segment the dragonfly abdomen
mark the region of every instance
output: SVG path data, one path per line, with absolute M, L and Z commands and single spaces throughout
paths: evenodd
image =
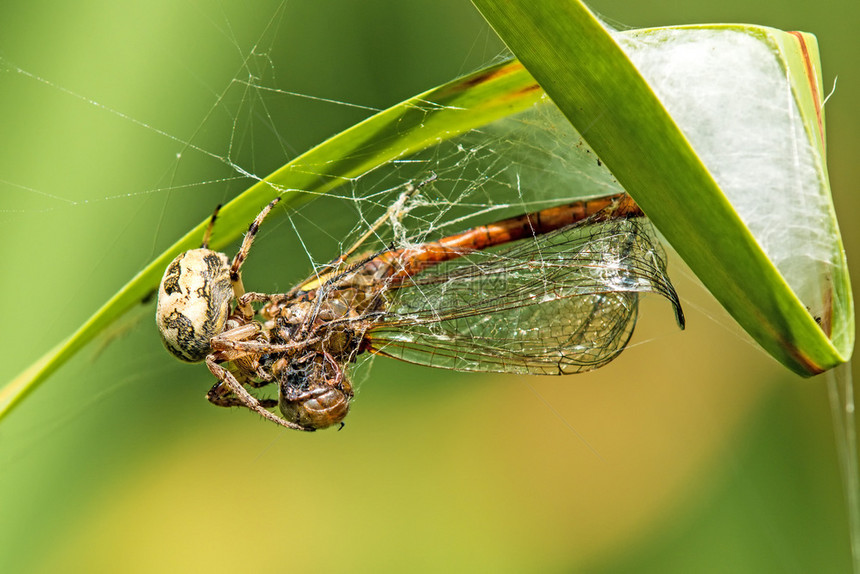
M 580 201 L 560 206 L 553 207 L 476 227 L 463 232 L 417 246 L 390 251 L 382 254 L 371 263 L 389 268 L 389 277 L 405 279 L 432 265 L 457 258 L 466 254 L 526 238 L 539 236 L 605 212 L 615 218 L 640 217 L 644 215 L 636 203 L 625 193 L 605 197 Z

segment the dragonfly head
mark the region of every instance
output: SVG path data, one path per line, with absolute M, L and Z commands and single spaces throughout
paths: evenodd
M 305 427 L 321 429 L 341 423 L 348 413 L 351 399 L 354 395 L 351 386 L 340 367 L 321 352 L 305 360 L 284 357 L 275 363 L 273 371 L 279 383 L 279 408 L 286 420 Z

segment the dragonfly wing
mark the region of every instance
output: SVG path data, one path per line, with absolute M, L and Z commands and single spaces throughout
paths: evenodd
M 664 295 L 674 304 L 679 323 L 684 326 L 679 300 L 666 274 L 665 258 L 646 221 L 640 219 L 590 220 L 525 240 L 501 250 L 476 252 L 465 257 L 431 267 L 385 292 L 387 310 L 367 333 L 373 352 L 416 363 L 455 370 L 543 374 L 566 374 L 594 369 L 609 362 L 625 348 L 636 323 L 639 293 L 655 292 Z

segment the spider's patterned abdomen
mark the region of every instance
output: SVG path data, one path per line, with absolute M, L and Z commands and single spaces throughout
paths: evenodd
M 225 254 L 205 249 L 194 249 L 181 254 L 167 267 L 159 288 L 156 319 L 162 339 L 167 349 L 179 359 L 190 362 L 202 361 L 211 351 L 210 339 L 224 331 L 233 298 L 228 259 Z

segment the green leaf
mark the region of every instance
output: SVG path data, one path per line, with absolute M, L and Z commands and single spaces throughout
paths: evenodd
M 800 142 L 821 151 L 813 161 L 821 188 L 802 190 L 820 203 L 808 222 L 782 221 L 783 226 L 803 225 L 826 235 L 830 251 L 824 261 L 816 261 L 798 274 L 800 282 L 812 275 L 817 281 L 817 301 L 802 301 L 762 247 L 765 237 L 753 235 L 746 223 L 762 214 L 752 213 L 739 214 L 657 96 L 615 39 L 621 38 L 633 44 L 651 34 L 654 45 L 672 40 L 666 31 L 654 30 L 613 36 L 579 0 L 547 0 L 537 3 L 525 0 L 473 0 L 487 20 L 610 169 L 699 278 L 749 334 L 778 361 L 797 373 L 811 376 L 849 360 L 854 342 L 853 306 L 844 255 L 830 200 L 823 150 L 823 115 L 821 111 L 817 51 L 812 36 L 781 32 L 767 28 L 718 26 L 696 28 L 715 30 L 731 29 L 756 37 L 765 44 L 791 81 L 791 93 L 799 109 L 809 142 Z M 798 143 L 802 138 L 786 133 L 789 143 Z M 751 171 L 746 178 L 760 177 Z
M 442 141 L 530 107 L 544 94 L 518 62 L 508 61 L 479 71 L 417 96 L 381 112 L 320 144 L 255 184 L 222 208 L 219 214 L 218 232 L 209 247 L 219 251 L 242 234 L 263 205 L 280 195 L 282 206 L 295 207 L 385 163 L 430 147 Z M 131 308 L 153 296 L 166 266 L 179 253 L 199 246 L 207 221 L 202 222 L 144 268 L 73 334 L 20 374 L 0 391 L 0 419 L 28 394 L 97 335 Z M 274 218 L 285 211 L 279 208 L 269 216 Z

